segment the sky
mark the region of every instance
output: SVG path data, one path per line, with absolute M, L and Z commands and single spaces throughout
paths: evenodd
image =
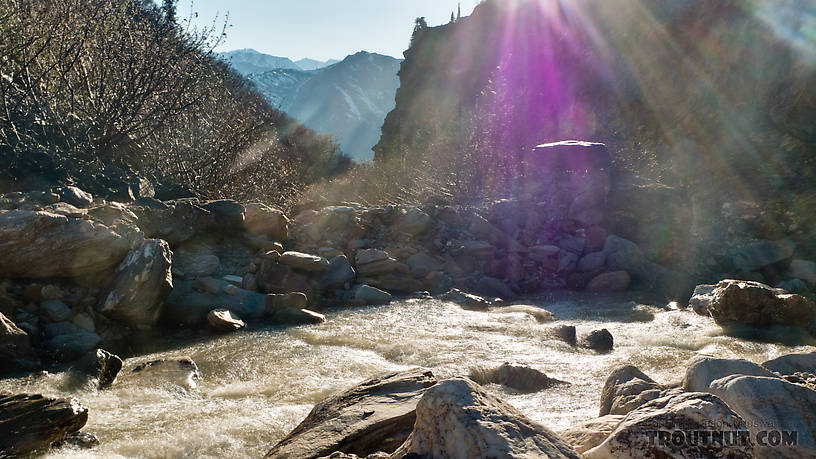
M 193 23 L 198 26 L 211 26 L 215 17 L 222 26 L 227 12 L 229 17 L 226 41 L 218 47 L 218 51 L 251 48 L 264 53 L 296 59 L 309 58 L 321 60 L 338 59 L 362 50 L 401 58 L 403 52 L 408 46 L 415 19 L 423 16 L 431 26 L 449 22 L 451 12 L 461 3 L 463 17 L 470 14 L 480 0 L 231 0 L 193 0 L 192 10 L 198 14 Z M 190 3 L 181 0 L 177 9 L 180 21 L 190 16 Z

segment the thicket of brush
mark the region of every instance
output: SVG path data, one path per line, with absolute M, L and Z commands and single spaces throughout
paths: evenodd
M 259 199 L 283 205 L 293 200 L 304 186 L 349 166 L 330 137 L 317 135 L 269 105 L 241 76 L 216 59 L 212 51 L 224 33 L 215 27 L 197 31 L 179 24 L 175 16 L 175 1 L 166 1 L 161 8 L 149 0 L 6 0 L 0 4 L 0 164 L 0 187 L 7 190 L 40 188 L 73 183 L 100 194 L 138 176 L 152 182 L 161 196 L 190 193 L 207 198 Z

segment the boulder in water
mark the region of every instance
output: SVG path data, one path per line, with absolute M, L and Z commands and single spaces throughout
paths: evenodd
M 239 330 L 246 327 L 246 323 L 237 316 L 227 309 L 214 309 L 207 314 L 207 321 L 214 330 L 221 332 L 229 332 Z
M 483 368 L 476 368 L 471 371 L 469 376 L 471 380 L 479 384 L 499 384 L 519 391 L 525 393 L 530 393 L 542 390 L 563 382 L 550 378 L 543 372 L 525 365 L 505 363 L 498 367 L 489 369 Z
M 783 325 L 806 326 L 816 315 L 816 303 L 802 296 L 775 289 L 762 283 L 751 281 L 743 281 L 727 279 L 719 282 L 708 294 L 708 288 L 694 290 L 699 293 L 693 299 L 695 310 L 701 310 L 705 306 L 706 313 L 712 317 L 719 325 L 728 325 L 741 324 L 758 327 L 762 326 Z
M 123 365 L 122 359 L 116 355 L 101 349 L 97 349 L 93 352 L 88 354 L 73 366 L 73 370 L 76 375 L 84 380 L 85 384 L 99 389 L 103 389 L 113 384 L 117 376 Z
M 754 457 L 753 451 L 745 421 L 718 398 L 710 394 L 698 393 L 682 393 L 656 399 L 629 413 L 617 426 L 605 441 L 598 446 L 585 452 L 583 457 L 587 459 L 601 459 L 618 458 L 625 459 L 667 458 L 704 459 L 717 458 L 748 459 Z M 729 436 L 736 435 L 737 441 L 719 443 L 710 438 L 706 441 L 694 436 L 702 432 L 709 432 L 713 430 L 727 431 Z
M 121 384 L 137 384 L 143 387 L 156 387 L 166 385 L 176 386 L 188 390 L 196 389 L 197 385 L 196 381 L 202 378 L 197 366 L 195 362 L 189 357 L 178 357 L 176 358 L 164 358 L 146 362 L 138 365 L 132 369 L 129 373 L 123 374 Z
M 594 330 L 584 337 L 581 342 L 582 346 L 600 353 L 607 353 L 613 351 L 614 339 L 611 333 L 606 329 L 602 329 L 600 330 Z
M 663 387 L 634 366 L 629 365 L 615 369 L 606 380 L 601 394 L 599 416 L 605 416 L 610 414 L 619 415 L 624 415 L 650 401 L 660 397 Z
M 70 434 L 78 431 L 86 424 L 88 417 L 88 410 L 74 399 L 58 399 L 35 395 L 22 394 L 18 395 L 0 394 L 0 457 L 24 455 L 41 448 L 47 447 L 53 442 L 61 440 Z
M 452 302 L 457 304 L 465 309 L 480 310 L 486 310 L 493 305 L 493 303 L 479 296 L 467 293 L 455 288 L 440 296 L 440 299 Z
M 377 305 L 391 303 L 392 297 L 389 293 L 371 286 L 363 284 L 359 286 L 355 291 L 354 297 L 356 301 L 360 302 L 367 305 Z
M 346 391 L 328 398 L 318 403 L 304 420 L 288 435 L 269 451 L 266 457 L 275 459 L 316 458 L 329 455 L 336 451 L 365 456 L 379 451 L 392 452 L 402 444 L 411 432 L 416 418 L 415 410 L 420 397 L 438 381 L 431 372 L 423 369 L 414 369 L 406 371 L 387 374 L 370 379 Z
M 391 457 L 420 457 L 462 459 L 485 457 L 518 457 L 579 458 L 578 454 L 560 437 L 545 427 L 530 420 L 507 403 L 485 392 L 480 386 L 466 378 L 452 378 L 439 383 L 424 394 L 416 407 L 416 422 L 410 435 Z

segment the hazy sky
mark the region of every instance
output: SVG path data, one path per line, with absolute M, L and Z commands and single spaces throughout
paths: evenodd
M 400 57 L 408 45 L 416 17 L 425 16 L 429 26 L 449 22 L 451 12 L 456 10 L 459 0 L 198 0 L 194 0 L 193 9 L 199 16 L 193 21 L 198 25 L 211 25 L 214 18 L 219 17 L 219 23 L 223 24 L 225 13 L 229 12 L 229 25 L 226 42 L 217 49 L 223 51 L 244 48 L 252 48 L 265 53 L 297 59 L 306 57 L 322 60 L 332 58 L 341 59 L 347 55 L 362 50 Z M 461 0 L 462 16 L 471 14 L 478 0 Z M 188 1 L 180 0 L 178 19 L 187 18 L 190 10 Z

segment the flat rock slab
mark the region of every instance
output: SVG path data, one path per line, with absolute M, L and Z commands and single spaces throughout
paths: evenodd
M 279 459 L 288 458 L 306 459 L 327 456 L 337 451 L 363 456 L 380 451 L 391 452 L 397 449 L 409 435 L 414 425 L 416 405 L 426 390 L 438 381 L 430 371 L 422 369 L 413 369 L 406 371 L 387 374 L 366 381 L 344 392 L 326 399 L 317 404 L 302 423 L 268 452 L 266 457 Z
M 36 395 L 22 394 L 18 395 L 0 394 L 0 457 L 22 455 L 50 445 L 53 442 L 60 440 L 70 434 L 78 431 L 86 424 L 88 417 L 88 410 L 74 399 L 57 399 Z

